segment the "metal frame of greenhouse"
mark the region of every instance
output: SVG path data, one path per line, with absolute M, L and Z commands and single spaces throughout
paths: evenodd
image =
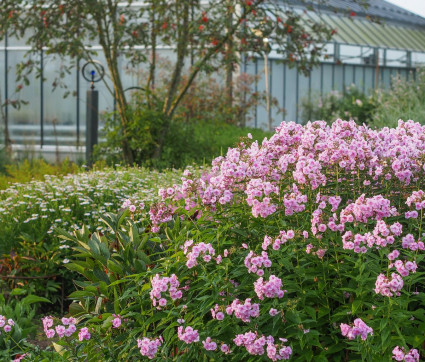
M 344 11 L 348 7 L 353 8 L 349 1 L 341 0 L 330 0 L 328 7 L 317 12 L 313 9 L 306 12 L 307 19 L 315 20 L 319 17 L 332 28 L 337 30 L 332 43 L 327 44 L 328 58 L 323 58 L 321 64 L 307 77 L 280 61 L 280 55 L 272 49 L 267 60 L 269 93 L 287 112 L 279 115 L 275 109 L 266 110 L 264 106 L 258 106 L 247 125 L 257 127 L 266 127 L 269 116 L 277 126 L 281 121 L 301 121 L 300 106 L 301 100 L 317 94 L 321 95 L 334 90 L 344 92 L 347 86 L 354 84 L 365 92 L 378 87 L 388 87 L 396 76 L 406 79 L 411 78 L 415 79 L 416 68 L 425 64 L 425 19 L 382 0 L 370 0 L 369 14 L 383 18 L 383 26 L 368 21 L 360 8 L 354 9 L 356 16 L 350 19 L 333 13 L 334 8 Z M 63 98 L 59 89 L 52 93 L 50 84 L 54 76 L 54 72 L 64 61 L 54 60 L 43 52 L 39 56 L 42 65 L 40 78 L 46 78 L 45 82 L 32 76 L 30 85 L 22 90 L 21 98 L 29 101 L 29 105 L 18 110 L 10 106 L 5 107 L 9 121 L 10 136 L 16 148 L 32 147 L 45 150 L 67 146 L 65 153 L 84 145 L 85 119 L 85 93 L 89 85 L 83 80 L 78 68 L 65 79 L 70 89 L 74 91 L 75 97 Z M 7 39 L 0 41 L 0 73 L 4 78 L 0 87 L 3 100 L 12 96 L 17 85 L 13 69 L 29 48 L 21 40 Z M 265 91 L 266 84 L 264 76 L 265 64 L 264 57 L 247 58 L 242 56 L 241 72 L 258 75 L 260 79 L 254 90 L 258 92 Z M 113 110 L 114 102 L 104 86 L 100 84 L 96 86 L 100 94 L 100 110 L 104 112 Z M 122 63 L 124 88 L 138 86 L 138 76 L 126 72 L 126 64 Z M 173 48 L 165 47 L 161 49 L 162 56 L 173 57 Z M 292 0 L 293 5 L 298 6 L 299 11 L 305 11 L 305 4 L 296 0 Z M 102 57 L 100 53 L 98 58 L 102 63 Z

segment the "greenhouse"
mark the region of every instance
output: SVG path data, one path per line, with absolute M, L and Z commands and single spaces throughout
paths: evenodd
M 263 57 L 250 58 L 242 53 L 240 72 L 258 75 L 260 79 L 255 86 L 255 92 L 266 91 L 271 97 L 276 99 L 285 112 L 279 114 L 276 109 L 258 106 L 247 125 L 265 128 L 269 117 L 276 126 L 283 120 L 301 122 L 300 107 L 301 100 L 313 94 L 324 94 L 334 90 L 344 91 L 347 86 L 354 84 L 365 92 L 376 88 L 387 87 L 395 76 L 406 78 L 415 76 L 415 69 L 425 63 L 425 19 L 382 0 L 372 0 L 366 16 L 363 9 L 344 0 L 332 0 L 319 9 L 310 7 L 308 3 L 296 1 L 292 2 L 305 17 L 307 28 L 309 19 L 315 21 L 319 19 L 335 30 L 332 43 L 327 44 L 327 54 L 309 76 L 305 76 L 279 60 L 279 55 L 271 48 L 266 65 Z M 9 104 L 3 110 L 8 119 L 10 136 L 15 147 L 32 147 L 36 149 L 43 148 L 47 153 L 50 148 L 66 147 L 66 152 L 73 151 L 84 144 L 86 100 L 86 92 L 89 88 L 89 83 L 83 79 L 80 73 L 82 64 L 63 79 L 71 93 L 67 98 L 63 98 L 64 91 L 60 89 L 52 90 L 52 83 L 58 70 L 65 60 L 59 60 L 42 52 L 37 59 L 31 59 L 41 63 L 41 71 L 39 79 L 34 73 L 30 77 L 30 85 L 24 87 L 20 92 L 20 99 L 29 102 L 18 109 Z M 23 39 L 17 40 L 7 36 L 0 44 L 0 74 L 4 75 L 0 90 L 2 100 L 12 98 L 20 84 L 15 81 L 15 68 L 29 48 Z M 96 86 L 100 93 L 100 113 L 114 110 L 114 100 L 106 90 L 106 86 L 98 82 Z M 125 59 L 120 59 L 124 88 L 138 87 L 138 73 L 128 71 Z M 172 47 L 163 47 L 161 54 L 165 57 L 175 57 Z M 353 8 L 350 16 L 342 16 L 349 4 Z M 376 17 L 380 19 L 380 24 L 369 20 Z M 102 54 L 97 59 L 102 63 Z M 268 77 L 267 83 L 265 77 L 266 72 Z

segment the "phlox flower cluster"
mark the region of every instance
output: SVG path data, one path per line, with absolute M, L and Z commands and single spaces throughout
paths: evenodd
M 203 255 L 203 261 L 207 262 L 211 261 L 211 257 L 215 255 L 215 251 L 211 244 L 202 242 L 198 244 L 193 244 L 193 240 L 187 240 L 184 245 L 184 252 L 187 256 L 186 266 L 190 269 L 196 266 L 198 262 L 197 258 Z
M 423 242 L 421 241 L 416 241 L 413 235 L 412 234 L 408 234 L 402 238 L 402 248 L 405 249 L 409 249 L 412 251 L 421 250 L 421 251 L 425 250 L 425 246 Z
M 226 308 L 226 313 L 231 316 L 234 312 L 235 317 L 242 320 L 244 322 L 250 322 L 252 318 L 258 317 L 260 312 L 259 308 L 259 304 L 255 303 L 251 303 L 251 298 L 247 298 L 244 303 L 236 299 Z
M 355 339 L 357 336 L 361 336 L 361 340 L 366 340 L 368 335 L 368 334 L 373 335 L 373 329 L 368 326 L 359 318 L 356 318 L 352 326 L 342 323 L 340 324 L 341 334 L 351 340 Z
M 340 196 L 330 196 L 327 201 L 331 206 L 331 212 L 333 212 L 337 211 L 338 208 L 340 203 L 341 203 L 342 199 Z
M 179 339 L 187 344 L 190 344 L 195 342 L 199 342 L 199 337 L 198 330 L 194 330 L 193 328 L 189 326 L 185 328 L 182 327 L 184 326 L 179 326 L 178 329 L 178 337 Z
M 262 355 L 266 352 L 264 348 L 267 343 L 268 339 L 264 336 L 258 337 L 257 334 L 250 331 L 243 334 L 236 335 L 233 341 L 237 346 L 244 346 L 250 355 Z M 273 339 L 269 341 L 273 344 Z
M 254 289 L 259 299 L 263 300 L 265 296 L 269 298 L 275 298 L 273 297 L 282 298 L 287 290 L 282 290 L 282 280 L 274 275 L 270 275 L 269 281 L 265 282 L 261 276 L 254 284 Z
M 364 234 L 360 234 L 360 233 L 353 235 L 352 231 L 348 231 L 342 236 L 343 246 L 344 249 L 350 249 L 357 253 L 366 253 L 368 249 L 373 247 L 380 248 L 385 247 L 394 243 L 396 236 L 400 236 L 402 232 L 402 225 L 397 222 L 389 226 L 383 220 L 379 220 L 376 224 L 372 233 L 369 232 Z
M 304 155 L 300 155 L 296 164 L 296 169 L 292 174 L 295 181 L 301 184 L 305 184 L 309 183 L 312 187 L 313 190 L 317 188 L 321 185 L 326 185 L 326 177 L 321 173 L 322 165 L 319 161 L 312 158 Z
M 254 355 L 264 355 L 266 346 L 267 350 L 267 356 L 273 361 L 281 360 L 285 360 L 289 359 L 292 353 L 291 347 L 287 346 L 274 344 L 274 338 L 271 336 L 264 336 L 259 337 L 256 333 L 249 331 L 248 333 L 236 335 L 233 341 L 238 346 L 244 346 L 249 354 Z M 287 342 L 287 340 L 283 338 L 279 338 L 281 342 Z
M 418 349 L 411 349 L 410 351 L 406 353 L 404 347 L 401 347 L 397 346 L 393 349 L 392 354 L 393 354 L 392 358 L 397 361 L 415 362 L 419 362 L 420 358 L 419 354 L 417 350 Z
M 217 320 L 221 321 L 223 320 L 225 316 L 223 312 L 220 311 L 220 308 L 218 304 L 216 304 L 214 308 L 215 309 L 211 309 L 211 312 L 213 319 L 217 319 Z
M 293 239 L 295 235 L 294 231 L 292 230 L 284 231 L 286 230 L 281 230 L 278 237 L 274 238 L 276 239 L 274 240 L 270 237 L 266 235 L 265 234 L 264 240 L 262 244 L 262 249 L 266 251 L 271 244 L 274 250 L 279 250 L 281 246 L 281 245 L 285 244 L 288 240 Z
M 217 343 L 213 341 L 212 341 L 211 337 L 207 337 L 205 341 L 202 341 L 204 348 L 209 351 L 213 351 L 217 349 Z
M 410 272 L 415 274 L 417 267 L 417 265 L 415 261 L 408 261 L 396 260 L 395 262 L 390 264 L 389 268 L 395 267 L 398 273 L 403 277 L 404 277 L 408 276 Z
M 182 292 L 178 288 L 180 284 L 176 275 L 174 274 L 170 277 L 161 277 L 157 273 L 152 280 L 152 289 L 150 292 L 150 297 L 152 300 L 153 306 L 157 306 L 157 309 L 161 309 L 161 307 L 166 307 L 167 301 L 162 295 L 162 293 L 165 293 L 168 289 L 172 300 L 174 300 L 182 298 Z
M 295 183 L 292 187 L 292 192 L 284 195 L 283 202 L 283 203 L 285 207 L 285 215 L 288 216 L 293 215 L 295 211 L 295 213 L 301 212 L 305 210 L 305 205 L 307 202 L 307 196 L 302 194 L 299 190 Z
M 419 211 L 423 209 L 425 209 L 425 192 L 421 190 L 417 191 L 413 191 L 411 195 L 407 198 L 406 203 L 410 208 L 413 204 L 414 205 L 416 210 Z
M 247 268 L 249 273 L 255 273 L 259 276 L 260 276 L 264 275 L 264 271 L 261 267 L 267 268 L 271 267 L 272 263 L 268 256 L 267 252 L 263 251 L 261 254 L 261 256 L 257 255 L 252 251 L 250 251 L 250 252 L 246 257 L 244 261 L 244 263 Z
M 347 223 L 355 222 L 367 223 L 369 219 L 377 220 L 381 220 L 385 217 L 388 217 L 397 215 L 397 211 L 395 207 L 391 207 L 390 200 L 386 199 L 381 195 L 374 196 L 371 198 L 366 198 L 363 193 L 354 203 L 349 204 L 346 208 L 343 209 L 340 214 L 340 219 L 341 223 Z
M 176 196 L 177 190 L 178 189 L 177 185 L 174 185 L 174 187 L 160 188 L 158 191 L 158 195 L 163 201 L 167 199 L 168 198 Z
M 272 343 L 268 343 L 267 346 L 267 357 L 273 361 L 284 360 L 289 360 L 292 354 L 292 350 L 290 346 L 280 345 Z M 287 341 L 286 339 L 282 339 L 280 340 L 285 342 Z
M 160 224 L 168 222 L 172 220 L 173 213 L 172 210 L 173 210 L 171 206 L 169 206 L 162 202 L 158 202 L 160 203 L 153 203 L 150 208 L 149 212 L 150 218 L 152 222 L 152 232 L 157 233 L 155 232 L 159 232 L 160 228 L 159 226 Z
M 270 197 L 268 197 L 271 193 L 278 194 L 279 192 L 278 187 L 271 182 L 265 181 L 259 178 L 253 178 L 248 182 L 245 193 L 248 195 L 246 201 L 249 206 L 252 206 L 252 213 L 254 217 L 260 216 L 264 218 L 270 215 L 276 211 L 276 205 L 272 204 Z M 258 198 L 262 198 L 262 201 L 258 200 Z
M 148 359 L 153 359 L 156 355 L 159 347 L 161 346 L 162 342 L 162 337 L 154 339 L 150 339 L 145 337 L 141 339 L 137 339 L 137 343 L 138 347 L 140 350 L 141 355 L 150 358 Z
M 117 315 L 113 314 L 113 318 L 112 323 L 113 328 L 118 328 L 120 327 L 122 323 L 122 319 L 120 315 Z
M 385 296 L 392 297 L 394 293 L 396 296 L 400 296 L 400 291 L 404 284 L 402 277 L 396 273 L 391 273 L 391 279 L 387 278 L 382 272 L 377 278 L 375 285 L 375 293 Z
M 316 203 L 318 204 L 318 208 L 312 212 L 311 224 L 311 228 L 312 234 L 316 236 L 316 238 L 321 239 L 323 234 L 328 228 L 333 231 L 344 231 L 344 223 L 337 224 L 338 218 L 337 214 L 333 211 L 336 211 L 342 199 L 338 196 L 333 196 L 329 197 L 325 195 L 323 197 L 319 192 L 316 197 Z M 332 216 L 328 217 L 324 210 L 327 206 L 327 201 L 332 207 Z
M 47 317 L 42 318 L 43 328 L 47 338 L 53 338 L 55 335 L 55 330 L 60 339 L 65 336 L 70 337 L 77 330 L 75 325 L 77 320 L 73 317 L 65 318 L 64 316 L 61 320 L 62 324 L 58 324 L 53 330 L 53 323 L 54 325 L 53 317 L 49 316 L 45 316 Z
M 82 327 L 78 334 L 79 341 L 88 340 L 91 338 L 91 334 L 88 329 L 87 327 Z
M 142 201 L 138 201 L 134 200 L 126 199 L 121 206 L 121 209 L 129 209 L 132 213 L 136 212 L 137 209 L 143 210 L 145 206 L 145 205 Z
M 323 259 L 324 256 L 327 250 L 328 249 L 320 248 L 318 250 L 313 253 L 313 254 L 318 255 L 316 256 L 320 259 Z
M 0 316 L 0 328 L 3 328 L 3 331 L 7 333 L 11 331 L 12 328 L 15 324 L 16 323 L 12 320 L 14 319 L 7 319 L 5 316 L 1 315 Z

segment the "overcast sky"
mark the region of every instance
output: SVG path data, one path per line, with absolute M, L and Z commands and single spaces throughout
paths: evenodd
M 415 13 L 424 17 L 425 17 L 425 0 L 385 0 L 387 1 Z

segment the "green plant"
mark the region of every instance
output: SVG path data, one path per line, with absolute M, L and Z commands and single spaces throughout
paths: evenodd
M 18 354 L 25 354 L 29 349 L 25 339 L 34 335 L 36 331 L 37 327 L 33 322 L 36 314 L 35 303 L 45 302 L 49 302 L 49 300 L 33 295 L 29 295 L 20 300 L 15 296 L 21 294 L 20 291 L 16 291 L 11 293 L 11 298 L 7 301 L 1 293 L 0 298 L 0 320 L 7 321 L 6 324 L 11 325 L 11 330 L 8 332 L 4 330 L 4 323 L 2 323 L 3 330 L 0 335 L 0 358 L 6 359 L 10 360 L 11 357 Z
M 416 72 L 416 80 L 411 75 L 409 80 L 403 79 L 399 76 L 393 77 L 391 86 L 387 89 L 377 91 L 375 95 L 376 101 L 376 109 L 373 114 L 373 120 L 371 124 L 376 127 L 395 127 L 402 116 L 405 119 L 410 119 L 425 125 L 425 69 L 419 67 Z
M 130 126 L 133 131 L 129 139 L 135 158 L 139 164 L 161 170 L 169 168 L 181 168 L 194 163 L 199 165 L 211 162 L 212 159 L 226 152 L 228 148 L 237 144 L 242 136 L 250 132 L 254 139 L 262 140 L 270 134 L 259 129 L 238 126 L 221 121 L 196 120 L 187 122 L 179 120 L 172 121 L 165 139 L 162 153 L 159 158 L 151 158 L 156 147 L 155 134 L 160 128 L 155 126 L 162 121 L 156 117 L 161 115 L 143 108 L 137 107 L 134 114 L 143 114 L 143 117 L 131 118 Z M 113 127 L 113 117 L 108 118 L 105 143 L 99 145 L 96 150 L 96 158 L 103 160 L 110 164 L 122 162 L 121 153 L 115 151 L 119 146 L 120 127 L 116 123 Z
M 310 121 L 323 120 L 330 123 L 337 119 L 341 119 L 348 120 L 352 119 L 361 124 L 363 123 L 368 124 L 375 122 L 375 111 L 379 103 L 373 95 L 369 96 L 365 94 L 354 86 L 347 87 L 344 93 L 337 91 L 332 91 L 324 96 L 316 95 L 304 98 L 301 103 L 302 113 L 302 117 L 304 124 Z
M 43 180 L 46 175 L 62 175 L 79 173 L 83 171 L 83 169 L 74 163 L 66 159 L 59 164 L 51 164 L 42 159 L 32 158 L 34 159 L 25 159 L 22 161 L 12 161 L 9 159 L 2 164 L 0 160 L 0 190 L 5 189 L 13 183 L 22 183 L 29 182 L 33 180 Z

